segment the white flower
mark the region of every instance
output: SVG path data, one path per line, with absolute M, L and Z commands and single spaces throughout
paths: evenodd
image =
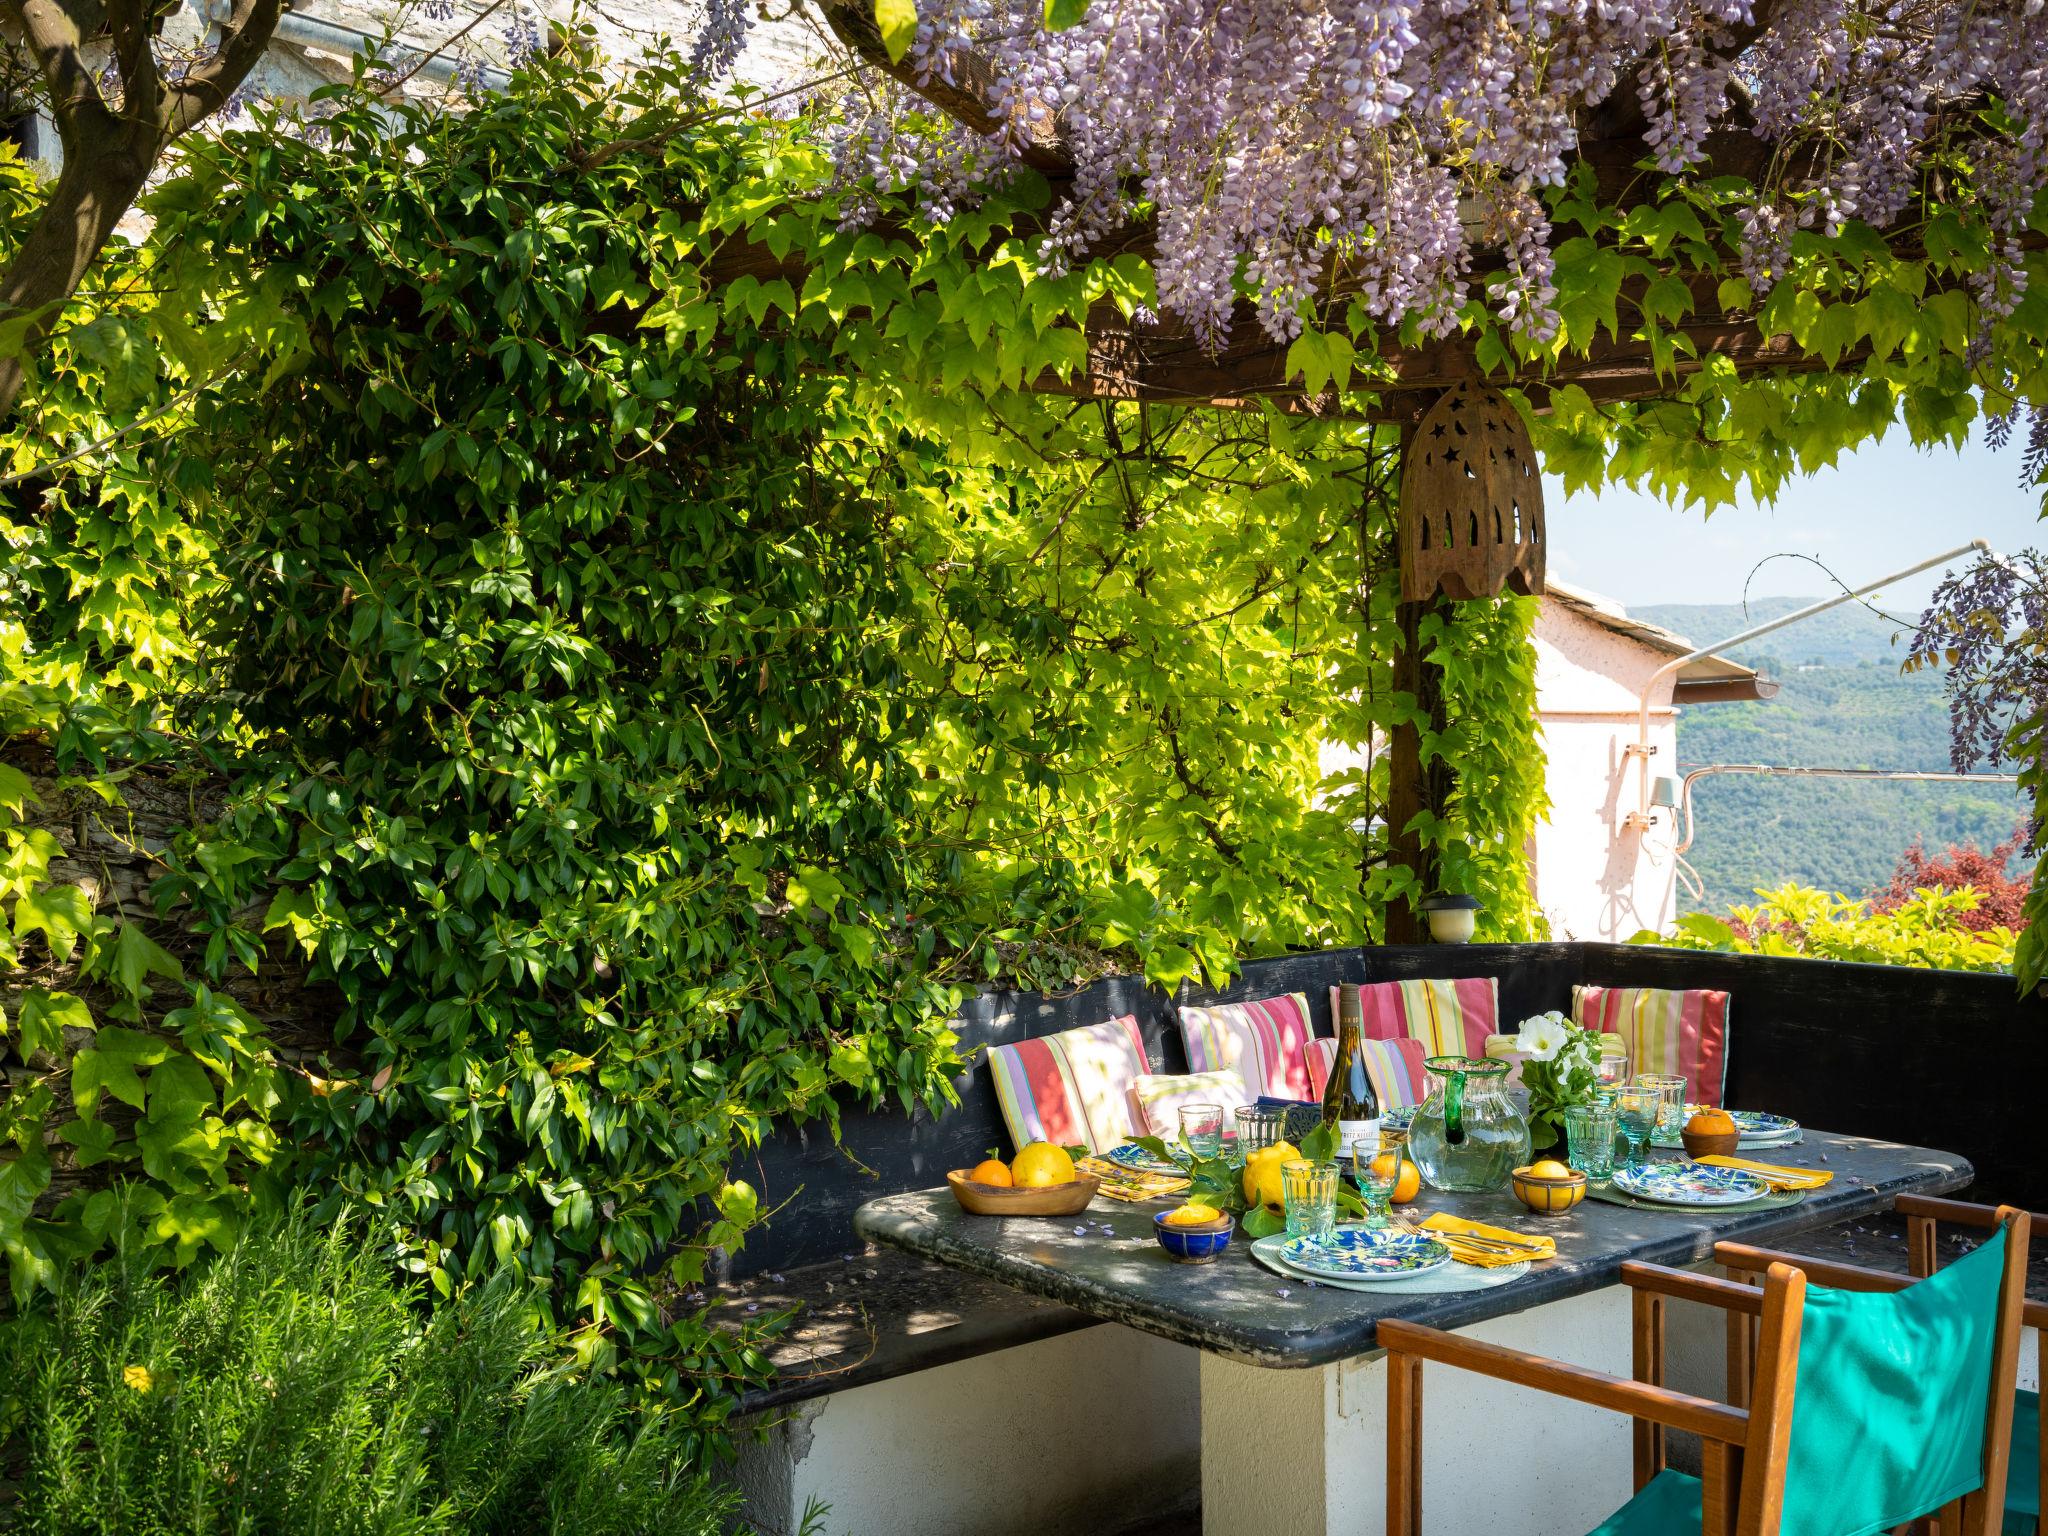
M 1517 1048 L 1534 1060 L 1546 1062 L 1553 1060 L 1568 1041 L 1567 1028 L 1552 1014 L 1526 1020 L 1520 1025 Z

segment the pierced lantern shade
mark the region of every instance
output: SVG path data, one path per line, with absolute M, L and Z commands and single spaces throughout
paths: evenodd
M 1423 418 L 1406 450 L 1399 515 L 1402 599 L 1419 602 L 1439 592 L 1454 599 L 1493 597 L 1505 589 L 1530 596 L 1544 591 L 1544 531 L 1540 470 L 1530 438 L 1515 407 L 1496 391 L 1468 380 L 1444 394 Z

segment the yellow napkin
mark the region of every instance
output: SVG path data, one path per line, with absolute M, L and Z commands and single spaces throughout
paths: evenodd
M 1554 1240 L 1546 1236 L 1532 1236 L 1438 1212 L 1419 1223 L 1420 1228 L 1443 1240 L 1459 1261 L 1480 1267 L 1503 1267 L 1524 1261 L 1548 1260 L 1557 1256 Z M 1459 1239 L 1468 1236 L 1508 1245 L 1515 1251 L 1500 1251 L 1468 1245 Z
M 1823 1188 L 1834 1176 L 1831 1171 L 1794 1168 L 1721 1155 L 1710 1155 L 1697 1160 L 1703 1164 L 1746 1171 L 1756 1175 L 1776 1190 L 1805 1190 Z
M 1192 1183 L 1188 1178 L 1128 1168 L 1107 1159 L 1091 1156 L 1081 1159 L 1076 1166 L 1078 1172 L 1095 1176 L 1102 1180 L 1099 1193 L 1111 1199 L 1129 1203 L 1140 1203 L 1167 1197 L 1187 1191 Z

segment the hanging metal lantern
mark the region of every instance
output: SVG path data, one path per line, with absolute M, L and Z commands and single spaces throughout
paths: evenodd
M 1545 586 L 1544 526 L 1540 466 L 1518 411 L 1499 392 L 1467 380 L 1444 394 L 1422 419 L 1405 451 L 1399 518 L 1402 599 L 1421 602 L 1439 592 L 1456 600 L 1491 597 L 1505 590 L 1540 596 Z

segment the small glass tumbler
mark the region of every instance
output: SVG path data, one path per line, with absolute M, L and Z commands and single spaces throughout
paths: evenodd
M 1333 1162 L 1318 1162 L 1307 1160 L 1290 1160 L 1281 1165 L 1281 1179 L 1287 1238 L 1327 1236 L 1334 1231 L 1339 1167 Z
M 1635 1080 L 1638 1085 L 1656 1090 L 1660 1100 L 1656 1128 L 1658 1133 L 1668 1137 L 1679 1135 L 1685 1123 L 1686 1080 L 1681 1076 L 1653 1074 L 1639 1074 Z
M 1217 1158 L 1221 1151 L 1223 1136 L 1223 1107 L 1210 1103 L 1192 1103 L 1182 1107 L 1178 1113 L 1181 1138 L 1196 1158 L 1206 1160 Z
M 1630 1063 L 1626 1053 L 1611 1053 L 1603 1051 L 1596 1061 L 1594 1067 L 1595 1081 L 1603 1088 L 1618 1087 L 1628 1079 Z
M 1614 1146 L 1618 1128 L 1617 1116 L 1611 1107 L 1596 1103 L 1569 1107 L 1564 1112 L 1563 1119 L 1569 1146 L 1568 1161 L 1572 1168 L 1587 1175 L 1589 1180 L 1607 1180 L 1614 1172 Z
M 1350 1148 L 1353 1175 L 1366 1209 L 1365 1226 L 1375 1228 L 1394 1224 L 1391 1205 L 1408 1158 L 1405 1137 L 1377 1141 L 1357 1140 Z
M 1644 1162 L 1644 1148 L 1657 1124 L 1661 1098 L 1660 1090 L 1639 1083 L 1619 1089 L 1614 1098 L 1622 1135 L 1626 1143 L 1626 1167 L 1638 1167 Z
M 1278 1106 L 1246 1106 L 1236 1108 L 1235 1117 L 1237 1132 L 1237 1158 L 1243 1159 L 1253 1152 L 1280 1142 L 1283 1138 L 1286 1111 Z

